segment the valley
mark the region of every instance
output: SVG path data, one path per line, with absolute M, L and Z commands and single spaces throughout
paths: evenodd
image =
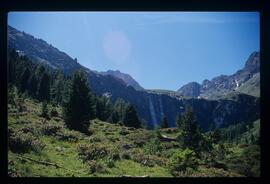
M 192 82 L 181 87 L 176 91 L 161 89 L 146 89 L 128 74 L 110 70 L 103 72 L 92 70 L 81 65 L 78 61 L 44 41 L 9 26 L 8 32 L 8 173 L 9 177 L 260 177 L 260 52 L 254 52 L 249 56 L 243 68 L 230 75 L 220 75 L 210 80 L 206 79 L 202 83 Z

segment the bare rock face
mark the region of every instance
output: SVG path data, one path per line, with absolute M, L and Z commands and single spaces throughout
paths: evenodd
M 200 94 L 200 89 L 201 87 L 199 83 L 195 82 L 191 82 L 181 87 L 178 91 L 181 95 L 191 97 L 198 97 Z
M 252 91 L 259 91 L 260 86 L 259 81 L 254 79 L 256 82 L 250 83 L 252 82 L 246 83 L 253 77 L 260 74 L 260 52 L 253 52 L 247 60 L 243 69 L 237 71 L 237 72 L 230 76 L 226 75 L 222 75 L 215 77 L 211 80 L 204 80 L 201 85 L 195 82 L 189 83 L 181 87 L 178 91 L 181 94 L 185 96 L 194 97 L 200 96 L 200 97 L 208 99 L 217 99 L 221 98 L 225 95 L 234 91 L 244 92 L 250 95 L 259 94 Z M 238 89 L 244 85 L 247 89 Z M 255 78 L 258 79 L 259 77 Z M 248 89 L 251 88 L 252 90 Z
M 140 86 L 140 84 L 128 74 L 122 73 L 118 70 L 109 70 L 106 72 L 99 72 L 103 75 L 110 75 L 114 77 L 118 78 L 124 81 L 128 86 L 132 86 L 135 90 L 141 91 L 145 89 L 144 88 Z

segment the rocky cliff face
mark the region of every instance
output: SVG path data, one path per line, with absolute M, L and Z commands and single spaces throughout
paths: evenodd
M 258 93 L 253 93 L 253 89 L 254 90 L 259 91 L 260 85 L 259 80 L 260 70 L 260 56 L 259 52 L 253 52 L 249 57 L 243 69 L 239 70 L 234 74 L 229 76 L 227 75 L 221 75 L 216 77 L 211 80 L 204 80 L 201 85 L 195 82 L 186 84 L 178 90 L 179 93 L 185 96 L 197 97 L 198 96 L 208 99 L 218 99 L 231 92 L 235 91 L 244 92 L 251 95 L 258 95 Z M 253 83 L 245 83 L 255 76 L 257 76 L 255 81 L 253 78 Z M 240 87 L 244 85 L 244 88 L 251 88 L 252 90 L 244 90 Z
M 191 82 L 183 86 L 178 90 L 177 90 L 181 95 L 191 97 L 198 97 L 200 94 L 200 89 L 201 87 L 199 83 L 195 82 Z
M 114 77 L 111 75 L 104 75 L 84 67 L 66 54 L 62 52 L 40 39 L 36 39 L 32 36 L 21 32 L 11 27 L 8 27 L 8 46 L 17 50 L 31 58 L 37 62 L 41 62 L 52 67 L 53 68 L 63 70 L 67 75 L 77 69 L 81 69 L 85 71 L 90 82 L 90 86 L 99 96 L 106 92 L 111 92 L 113 101 L 118 98 L 122 98 L 126 101 L 131 103 L 135 106 L 140 118 L 149 123 L 149 126 L 154 127 L 160 122 L 163 116 L 167 116 L 170 126 L 175 126 L 175 118 L 178 113 L 182 113 L 188 105 L 192 106 L 195 114 L 201 127 L 206 131 L 211 124 L 214 124 L 218 127 L 223 127 L 233 123 L 254 121 L 259 118 L 259 114 L 260 110 L 259 105 L 259 99 L 248 95 L 240 94 L 234 94 L 235 98 L 214 100 L 198 99 L 185 99 L 176 95 L 171 95 L 146 91 L 139 91 L 135 89 L 133 85 L 129 85 L 120 77 Z M 218 87 L 222 89 L 232 88 L 236 88 L 236 83 L 232 83 L 233 80 L 227 76 L 221 76 L 209 81 L 204 81 L 201 88 L 201 91 L 210 91 Z M 254 60 L 254 58 L 258 58 L 258 54 L 255 53 L 250 59 L 243 71 L 238 71 L 238 72 L 233 79 L 240 79 L 237 81 L 246 81 L 251 78 L 254 72 L 258 70 L 250 66 L 258 65 L 258 59 Z M 194 84 L 191 95 L 196 96 L 198 91 L 198 85 Z M 247 76 L 243 80 L 241 76 Z
M 100 74 L 105 75 L 110 75 L 117 78 L 122 79 L 128 86 L 132 86 L 135 89 L 141 91 L 139 90 L 144 90 L 144 88 L 140 86 L 138 82 L 132 78 L 129 74 L 122 73 L 118 70 L 114 71 L 115 70 L 109 70 L 106 72 L 100 72 Z

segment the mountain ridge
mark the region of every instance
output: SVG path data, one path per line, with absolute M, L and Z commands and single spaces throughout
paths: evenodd
M 105 72 L 98 72 L 101 73 L 103 75 L 110 75 L 117 78 L 122 79 L 128 86 L 132 86 L 135 89 L 139 91 L 141 91 L 145 89 L 141 86 L 140 85 L 137 81 L 128 74 L 120 72 L 119 70 L 108 70 Z
M 187 106 L 192 106 L 195 114 L 202 129 L 207 130 L 211 124 L 215 124 L 220 127 L 239 122 L 253 121 L 259 118 L 259 99 L 248 95 L 239 95 L 237 94 L 242 101 L 236 102 L 228 100 L 219 100 L 191 99 L 186 99 L 174 94 L 169 95 L 167 92 L 159 93 L 156 91 L 138 91 L 131 86 L 126 84 L 122 79 L 108 75 L 103 75 L 98 72 L 89 69 L 81 65 L 66 54 L 47 44 L 43 47 L 45 41 L 43 42 L 30 35 L 26 35 L 9 26 L 8 29 L 8 39 L 9 47 L 18 50 L 38 62 L 42 62 L 42 59 L 47 61 L 51 65 L 63 71 L 67 74 L 71 74 L 75 70 L 80 69 L 85 71 L 90 82 L 90 87 L 98 96 L 108 92 L 112 94 L 111 98 L 113 102 L 118 98 L 123 98 L 124 100 L 133 104 L 141 120 L 147 123 L 150 127 L 156 127 L 165 115 L 168 119 L 169 125 L 171 127 L 175 126 L 175 118 L 178 113 L 182 113 Z M 232 112 L 230 109 L 236 110 Z
M 210 80 L 206 79 L 200 84 L 196 82 L 189 83 L 183 86 L 179 89 L 177 91 L 181 94 L 185 96 L 198 97 L 209 99 L 216 99 L 221 98 L 225 95 L 233 91 L 240 91 L 238 92 L 244 91 L 239 88 L 256 75 L 260 76 L 260 53 L 256 51 L 249 56 L 243 68 L 237 71 L 231 75 L 220 75 L 215 77 Z M 259 91 L 260 85 L 260 80 L 254 80 L 255 83 L 249 83 L 255 85 L 247 88 L 251 88 L 254 90 Z M 244 90 L 246 94 L 253 95 L 259 95 L 259 93 L 253 93 L 252 91 Z

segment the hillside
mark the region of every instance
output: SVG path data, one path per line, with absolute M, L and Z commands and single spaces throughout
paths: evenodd
M 125 127 L 118 124 L 113 124 L 96 119 L 92 120 L 89 129 L 92 134 L 88 136 L 79 132 L 67 129 L 64 124 L 62 117 L 62 108 L 55 105 L 58 115 L 51 116 L 50 120 L 46 120 L 40 116 L 41 110 L 41 103 L 35 100 L 21 98 L 16 93 L 15 98 L 15 105 L 8 104 L 8 121 L 9 149 L 8 153 L 9 167 L 8 171 L 10 176 L 24 176 L 28 177 L 45 176 L 61 176 L 68 177 L 72 176 L 81 177 L 89 176 L 96 177 L 126 177 L 130 176 L 169 177 L 173 177 L 170 168 L 171 158 L 174 153 L 184 151 L 177 141 L 168 142 L 163 142 L 157 139 L 155 131 Z M 176 176 L 200 176 L 205 177 L 228 176 L 235 177 L 244 175 L 239 173 L 239 167 L 233 163 L 233 166 L 225 169 L 212 165 L 211 167 L 209 161 L 201 159 L 199 163 L 198 168 L 188 173 L 183 173 Z M 242 148 L 237 145 L 225 145 L 229 151 L 225 158 L 230 158 L 234 155 L 239 155 L 233 159 L 239 158 L 250 148 L 242 147 Z M 176 137 L 180 132 L 176 129 L 162 129 L 160 133 L 172 137 Z M 49 113 L 53 107 L 53 104 L 49 104 Z M 21 111 L 17 108 L 22 107 Z
M 148 127 L 157 127 L 165 115 L 168 119 L 170 128 L 176 126 L 175 122 L 177 114 L 182 112 L 188 106 L 192 106 L 195 110 L 195 114 L 202 129 L 204 130 L 208 130 L 211 124 L 222 127 L 239 122 L 249 122 L 258 119 L 260 110 L 258 100 L 258 98 L 252 98 L 247 95 L 243 97 L 247 99 L 237 102 L 233 102 L 221 100 L 221 104 L 219 99 L 213 100 L 197 99 L 187 98 L 175 92 L 164 90 L 156 90 L 138 91 L 134 88 L 134 84 L 127 74 L 120 74 L 115 77 L 117 72 L 108 72 L 110 73 L 114 73 L 114 76 L 110 75 L 105 71 L 106 75 L 100 73 L 84 67 L 75 59 L 73 59 L 65 53 L 52 46 L 41 39 L 34 38 L 33 36 L 17 30 L 9 26 L 8 29 L 8 46 L 17 50 L 17 54 L 26 56 L 36 63 L 41 63 L 52 69 L 63 71 L 66 76 L 70 76 L 75 71 L 79 69 L 85 72 L 89 81 L 89 85 L 96 95 L 101 96 L 105 94 L 111 94 L 111 98 L 114 103 L 119 98 L 121 98 L 133 105 L 142 121 L 146 122 Z M 250 59 L 246 66 L 246 70 L 240 71 L 239 76 L 242 78 L 249 77 L 249 71 L 256 72 L 258 71 L 258 59 L 254 60 Z M 215 86 L 207 91 L 216 93 Z M 222 80 L 220 84 L 219 81 L 217 85 L 223 85 Z M 235 111 L 230 111 L 230 107 Z

